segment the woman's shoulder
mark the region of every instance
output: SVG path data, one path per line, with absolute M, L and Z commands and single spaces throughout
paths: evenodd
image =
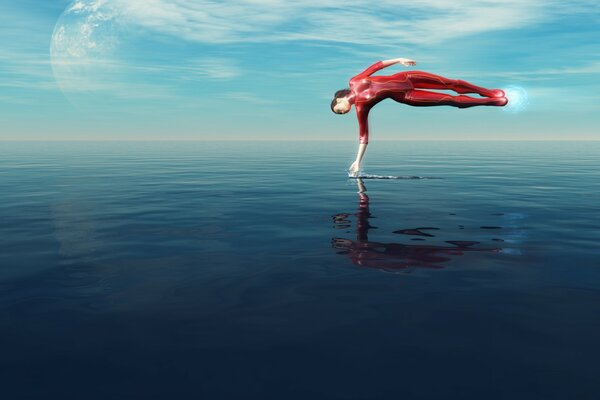
M 350 79 L 350 84 L 354 84 L 355 85 L 361 83 L 367 83 L 371 81 L 373 77 L 369 76 L 357 76 Z

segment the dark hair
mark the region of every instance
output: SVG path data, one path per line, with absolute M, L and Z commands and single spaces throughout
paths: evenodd
M 338 90 L 334 95 L 334 97 L 331 103 L 331 109 L 334 113 L 334 107 L 337 103 L 337 99 L 340 98 L 344 97 L 351 93 L 350 89 L 346 88 L 347 89 Z

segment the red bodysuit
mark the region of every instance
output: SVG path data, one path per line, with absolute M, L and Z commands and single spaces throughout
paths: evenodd
M 421 71 L 410 71 L 397 73 L 389 76 L 370 76 L 375 72 L 384 68 L 383 62 L 379 61 L 351 79 L 349 83 L 351 93 L 348 100 L 355 105 L 359 124 L 359 143 L 368 144 L 368 113 L 373 106 L 384 99 L 389 98 L 399 102 L 414 106 L 429 106 L 448 105 L 463 108 L 482 105 L 499 106 L 505 105 L 507 101 L 502 90 L 494 90 L 476 86 L 465 81 L 451 79 Z M 446 93 L 434 92 L 416 89 L 427 89 L 452 90 L 460 94 L 465 93 L 475 93 L 486 97 L 480 98 L 465 96 L 453 96 Z

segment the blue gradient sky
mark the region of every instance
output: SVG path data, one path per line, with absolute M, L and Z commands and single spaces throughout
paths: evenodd
M 477 107 L 463 110 L 449 107 L 416 108 L 388 101 L 379 104 L 371 113 L 371 141 L 401 139 L 435 140 L 570 139 L 600 139 L 600 54 L 599 39 L 600 7 L 597 1 L 484 1 L 398 0 L 326 2 L 312 0 L 278 1 L 122 0 L 84 0 L 82 4 L 108 16 L 90 37 L 96 49 L 88 48 L 84 66 L 65 71 L 56 82 L 50 51 L 53 32 L 64 10 L 77 4 L 61 0 L 0 1 L 0 139 L 286 139 L 358 140 L 355 112 L 344 116 L 334 115 L 329 108 L 332 93 L 346 86 L 349 78 L 377 60 L 398 57 L 414 58 L 418 69 L 465 80 L 486 87 L 522 86 L 529 94 L 529 106 L 520 113 L 508 113 L 496 107 Z M 77 27 L 78 14 L 73 12 L 60 23 Z M 67 46 L 77 46 L 81 38 L 70 30 Z M 404 67 L 393 66 L 385 72 L 393 73 Z M 102 44 L 111 44 L 109 51 L 102 50 Z

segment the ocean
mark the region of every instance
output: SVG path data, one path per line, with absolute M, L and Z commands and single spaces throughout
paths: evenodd
M 0 380 L 3 399 L 358 399 L 598 399 L 600 346 L 600 142 L 371 142 L 364 163 L 365 179 L 348 178 L 346 170 L 355 156 L 356 142 L 200 142 L 56 142 L 0 142 Z M 378 176 L 405 179 L 372 179 Z

